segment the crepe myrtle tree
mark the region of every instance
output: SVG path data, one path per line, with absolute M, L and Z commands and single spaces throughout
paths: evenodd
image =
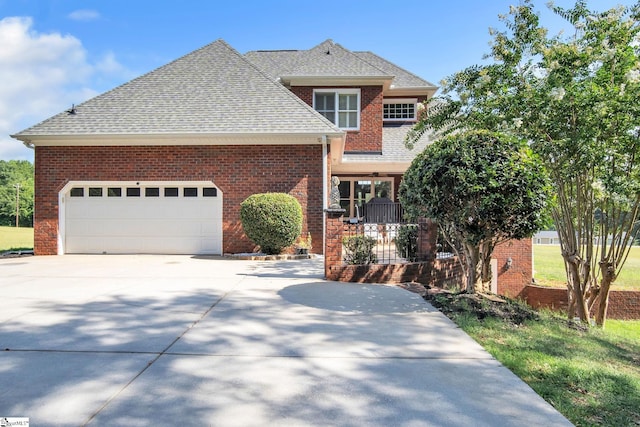
M 436 221 L 441 229 L 450 235 L 451 240 L 459 242 L 464 255 L 463 267 L 466 278 L 466 292 L 473 293 L 479 290 L 488 290 L 491 279 L 490 261 L 495 246 L 503 241 L 530 237 L 545 225 L 545 211 L 550 195 L 548 178 L 541 164 L 524 141 L 510 136 L 486 131 L 470 131 L 454 134 L 439 140 L 428 147 L 416 157 L 405 174 L 399 190 L 399 198 L 409 218 L 427 217 Z
M 542 25 L 530 1 L 525 0 L 518 6 L 512 6 L 508 14 L 500 17 L 504 25 L 504 32 L 490 29 L 493 39 L 488 65 L 470 66 L 443 81 L 443 94 L 426 104 L 426 112 L 406 141 L 410 147 L 425 130 L 445 135 L 463 129 L 489 129 L 508 133 L 528 140 L 532 149 L 541 157 L 551 177 L 557 200 L 551 213 L 560 238 L 560 249 L 565 265 L 569 295 L 569 318 L 577 316 L 586 324 L 591 324 L 591 313 L 595 311 L 595 323 L 604 328 L 610 290 L 625 262 L 637 233 L 640 216 L 640 83 L 640 4 L 597 12 L 588 9 L 585 1 L 577 1 L 570 10 L 548 5 L 573 31 L 551 37 Z

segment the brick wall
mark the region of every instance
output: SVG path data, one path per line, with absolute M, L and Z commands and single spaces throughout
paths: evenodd
M 283 192 L 295 196 L 302 205 L 304 217 L 303 234 L 311 233 L 314 245 L 313 252 L 322 253 L 323 230 L 322 177 L 322 147 L 318 145 L 256 145 L 252 146 L 135 146 L 113 147 L 36 147 L 35 154 L 36 186 L 34 223 L 35 253 L 39 255 L 57 254 L 58 194 L 67 182 L 84 180 L 179 181 L 213 181 L 223 193 L 223 252 L 251 252 L 255 247 L 244 235 L 239 219 L 239 204 L 251 194 L 267 192 Z
M 532 283 L 533 275 L 533 263 L 532 238 L 519 240 L 511 240 L 496 246 L 492 258 L 497 260 L 498 276 L 498 294 L 510 297 L 515 297 L 519 295 L 526 286 Z M 509 258 L 511 258 L 511 266 L 508 265 Z
M 547 308 L 557 310 L 566 310 L 568 306 L 568 292 L 566 288 L 553 288 L 529 285 L 525 287 L 519 297 L 535 308 Z M 609 297 L 609 304 L 607 312 L 607 317 L 611 319 L 631 320 L 636 319 L 640 319 L 640 291 L 623 291 L 611 290 Z
M 566 288 L 551 288 L 532 285 L 527 285 L 518 296 L 534 308 L 547 308 L 555 310 L 566 310 L 568 307 L 568 297 Z
M 325 279 L 348 282 L 387 283 L 397 283 L 416 282 L 432 286 L 448 288 L 464 287 L 464 280 L 462 268 L 457 257 L 435 259 L 435 244 L 437 236 L 436 224 L 431 221 L 423 219 L 419 220 L 418 258 L 425 261 L 415 263 L 393 264 L 345 265 L 342 259 L 342 245 L 341 241 L 344 228 L 341 216 L 327 220 L 327 228 L 325 258 Z M 498 293 L 514 297 L 520 295 L 522 291 L 532 281 L 532 239 L 524 239 L 515 241 L 508 241 L 498 246 L 494 252 L 494 257 L 498 262 Z M 511 265 L 507 268 L 507 258 L 512 258 Z
M 625 320 L 640 319 L 640 291 L 610 291 L 609 300 L 609 304 L 607 314 L 608 318 Z
M 362 283 L 386 283 L 397 284 L 413 282 L 424 284 L 429 286 L 452 287 L 461 282 L 462 278 L 462 271 L 456 257 L 439 260 L 433 260 L 426 262 L 421 262 L 401 264 L 342 265 L 334 265 L 328 269 L 327 280 Z
M 365 86 L 359 87 L 361 90 L 361 105 L 360 130 L 356 131 L 347 131 L 345 146 L 345 151 L 371 151 L 378 152 L 382 151 L 382 127 L 383 95 L 382 86 Z M 291 88 L 291 91 L 309 105 L 313 107 L 313 89 L 321 89 L 321 87 L 311 87 L 297 86 Z M 333 86 L 330 88 L 342 88 L 339 86 Z
M 328 280 L 363 283 L 399 283 L 416 282 L 432 286 L 453 287 L 463 282 L 462 269 L 457 258 L 439 259 L 434 259 L 433 252 L 437 235 L 437 228 L 430 220 L 420 220 L 419 245 L 419 258 L 425 260 L 424 262 L 392 264 L 345 265 L 342 256 L 342 239 L 344 228 L 342 212 L 336 211 L 327 213 L 326 241 L 325 246 L 325 278 Z

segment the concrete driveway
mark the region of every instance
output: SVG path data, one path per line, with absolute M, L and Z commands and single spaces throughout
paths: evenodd
M 112 256 L 17 257 L 0 261 L 0 417 L 29 417 L 32 426 L 60 425 L 183 426 L 559 426 L 571 424 L 439 312 L 416 295 L 392 286 L 346 284 L 322 281 L 322 260 L 263 262 L 181 256 Z

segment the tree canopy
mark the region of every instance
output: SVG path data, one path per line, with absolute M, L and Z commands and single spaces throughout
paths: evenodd
M 635 236 L 640 210 L 640 126 L 638 120 L 640 109 L 640 2 L 631 7 L 619 7 L 603 12 L 589 11 L 585 1 L 577 1 L 571 9 L 549 6 L 573 27 L 572 34 L 549 36 L 529 0 L 525 0 L 518 6 L 512 6 L 508 14 L 501 17 L 505 31 L 490 30 L 494 38 L 488 58 L 492 64 L 471 66 L 443 81 L 443 96 L 432 99 L 426 107 L 427 112 L 407 140 L 408 145 L 428 129 L 445 135 L 463 129 L 487 129 L 509 133 L 528 140 L 532 149 L 541 157 L 552 179 L 557 198 L 552 213 L 561 243 L 561 250 L 567 272 L 567 285 L 570 292 L 570 316 L 577 315 L 585 322 L 589 322 L 591 309 L 596 306 L 596 322 L 604 326 L 609 289 L 623 265 Z
M 18 204 L 19 218 L 18 225 L 26 227 L 33 227 L 34 187 L 34 167 L 30 162 L 13 160 L 7 161 L 0 160 L 0 225 L 7 226 L 16 226 L 16 201 Z
M 545 209 L 550 196 L 548 178 L 539 160 L 533 154 L 525 142 L 514 137 L 483 131 L 470 131 L 452 135 L 440 140 L 429 146 L 416 157 L 405 174 L 400 187 L 399 196 L 407 214 L 413 218 L 423 216 L 433 219 L 457 241 L 461 243 L 466 263 L 467 291 L 474 292 L 478 286 L 487 286 L 491 279 L 490 259 L 495 245 L 505 240 L 530 237 L 545 224 Z

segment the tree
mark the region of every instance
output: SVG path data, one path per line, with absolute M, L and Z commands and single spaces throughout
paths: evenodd
M 0 160 L 0 225 L 9 226 L 16 224 L 16 207 L 18 207 L 19 215 L 19 225 L 25 227 L 33 227 L 34 188 L 34 169 L 32 164 L 27 161 L 18 161 L 14 160 L 6 161 Z
M 426 107 L 428 113 L 410 135 L 408 143 L 430 128 L 444 135 L 463 128 L 497 130 L 528 139 L 534 151 L 540 155 L 553 181 L 556 198 L 552 213 L 560 239 L 561 251 L 565 264 L 569 294 L 569 317 L 579 316 L 583 322 L 590 323 L 590 310 L 596 306 L 596 324 L 604 326 L 610 288 L 624 264 L 638 230 L 637 225 L 640 215 L 640 129 L 637 119 L 640 115 L 640 3 L 628 8 L 619 7 L 600 13 L 587 10 L 586 1 L 578 1 L 571 10 L 551 6 L 553 11 L 574 27 L 573 35 L 549 37 L 529 1 L 525 0 L 520 6 L 511 7 L 509 14 L 501 17 L 506 29 L 501 32 L 491 30 L 494 38 L 489 59 L 494 60 L 490 65 L 472 66 L 452 76 L 444 84 L 444 95 L 431 101 Z
M 457 241 L 461 243 L 465 261 L 466 291 L 472 294 L 478 289 L 488 289 L 491 279 L 490 259 L 495 246 L 503 241 L 530 237 L 545 224 L 544 212 L 549 196 L 549 182 L 540 162 L 522 140 L 499 134 L 480 131 L 470 131 L 455 134 L 440 140 L 429 146 L 416 157 L 405 174 L 399 190 L 399 197 L 406 212 L 411 218 L 426 217 L 433 219 Z

